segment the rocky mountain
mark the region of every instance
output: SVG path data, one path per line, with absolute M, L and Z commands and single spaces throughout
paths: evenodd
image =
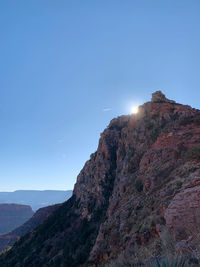
M 154 266 L 152 261 L 175 256 L 186 256 L 188 266 L 200 266 L 200 231 L 199 227 L 200 201 L 200 111 L 167 99 L 161 92 L 157 92 L 152 95 L 152 100 L 140 106 L 137 114 L 122 116 L 112 120 L 109 125 L 101 135 L 97 151 L 91 156 L 78 176 L 72 197 L 58 208 L 45 222 L 19 240 L 10 251 L 0 256 L 0 265 L 5 266 L 71 266 Z
M 30 205 L 34 211 L 35 211 L 40 208 L 52 205 L 66 201 L 67 199 L 71 197 L 73 191 L 69 190 L 65 190 L 67 191 L 61 190 L 46 190 L 42 191 L 38 190 L 16 190 L 18 191 L 10 192 L 0 192 L 0 203 L 15 203 L 19 204 Z
M 0 204 L 0 234 L 6 233 L 12 230 L 25 222 L 30 218 L 32 217 L 34 213 L 30 206 L 26 205 L 10 204 Z
M 31 232 L 33 230 L 39 225 L 45 221 L 49 216 L 50 215 L 61 205 L 59 204 L 51 206 L 50 206 L 37 210 L 35 214 L 27 221 L 26 222 L 15 229 L 6 234 L 2 235 L 0 235 L 0 252 L 1 252 L 11 246 L 18 240 L 27 233 Z

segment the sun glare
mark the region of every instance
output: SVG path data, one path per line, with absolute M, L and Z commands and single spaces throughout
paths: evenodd
M 138 106 L 133 106 L 131 109 L 131 114 L 135 114 L 138 113 Z

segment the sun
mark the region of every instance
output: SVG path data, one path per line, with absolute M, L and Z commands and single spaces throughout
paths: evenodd
M 138 112 L 138 106 L 135 106 L 131 107 L 131 114 L 137 114 Z

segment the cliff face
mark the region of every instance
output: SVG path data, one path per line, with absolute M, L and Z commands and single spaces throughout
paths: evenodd
M 59 204 L 57 205 L 50 206 L 43 208 L 39 209 L 29 220 L 15 229 L 6 234 L 2 235 L 0 235 L 0 252 L 1 252 L 11 246 L 24 235 L 30 232 L 47 219 L 49 215 L 50 215 L 60 206 Z
M 12 230 L 22 224 L 30 218 L 34 213 L 31 208 L 31 207 L 27 205 L 9 204 L 0 204 L 0 234 L 8 232 Z
M 157 256 L 176 255 L 187 252 L 196 263 L 200 254 L 199 228 L 200 174 L 200 111 L 184 105 L 177 104 L 173 101 L 169 100 L 159 91 L 152 95 L 152 101 L 140 106 L 138 114 L 120 117 L 111 121 L 107 129 L 102 133 L 97 151 L 92 155 L 78 176 L 72 198 L 58 208 L 51 217 L 33 232 L 20 239 L 9 252 L 1 257 L 0 261 L 6 266 L 28 266 L 79 266 L 125 266 L 129 264 L 136 266 L 148 263 Z

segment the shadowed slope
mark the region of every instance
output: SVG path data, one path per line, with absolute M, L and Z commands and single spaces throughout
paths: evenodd
M 6 233 L 12 230 L 25 222 L 30 218 L 31 218 L 34 213 L 30 206 L 26 205 L 12 204 L 0 204 L 0 234 Z
M 48 218 L 48 216 L 54 212 L 60 205 L 58 204 L 59 205 L 50 206 L 43 208 L 39 209 L 31 218 L 22 225 L 12 231 L 11 230 L 8 234 L 0 235 L 0 252 L 4 250 L 8 247 L 12 246 L 19 238 L 30 232 L 40 224 L 44 222 L 44 220 Z

